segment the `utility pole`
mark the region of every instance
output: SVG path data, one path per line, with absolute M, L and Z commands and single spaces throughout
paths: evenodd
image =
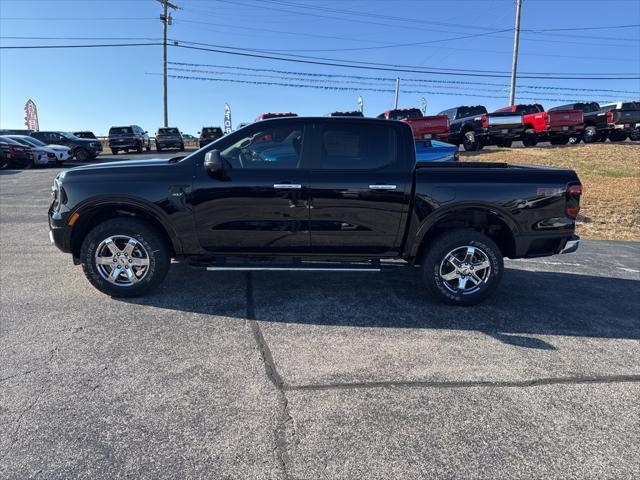
M 509 103 L 512 106 L 515 102 L 516 76 L 517 69 L 518 53 L 519 44 L 520 26 L 521 10 L 522 0 L 517 0 L 516 9 L 516 15 L 514 35 L 514 41 L 513 54 L 512 69 L 510 90 Z
M 179 8 L 174 4 L 169 2 L 169 0 L 155 0 L 163 5 L 163 14 L 160 15 L 160 18 L 163 23 L 163 86 L 164 120 L 164 127 L 168 127 L 168 92 L 167 69 L 167 34 L 168 26 L 172 24 L 172 18 L 168 10 L 170 8 L 175 10 Z
M 394 109 L 397 109 L 398 107 L 399 94 L 400 84 L 400 79 L 398 76 L 396 80 L 395 94 Z

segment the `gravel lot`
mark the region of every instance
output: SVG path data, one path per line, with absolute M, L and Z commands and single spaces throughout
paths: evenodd
M 386 274 L 228 273 L 203 273 L 175 264 L 161 289 L 149 297 L 124 301 L 107 297 L 93 289 L 70 258 L 49 244 L 46 214 L 54 169 L 0 172 L 0 479 L 133 478 L 277 478 L 304 479 L 540 478 L 621 479 L 640 476 L 640 243 L 585 241 L 577 254 L 525 261 L 508 261 L 500 293 L 480 307 L 466 309 L 437 305 L 421 291 L 418 277 L 409 271 Z

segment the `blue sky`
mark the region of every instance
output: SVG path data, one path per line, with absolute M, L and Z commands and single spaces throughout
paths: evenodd
M 439 69 L 510 72 L 513 32 L 505 31 L 514 27 L 515 0 L 174 0 L 182 8 L 174 13 L 168 36 L 184 45 L 211 48 L 200 43 L 246 49 L 235 52 L 275 56 L 300 56 Z M 508 78 L 445 75 L 357 69 L 289 62 L 176 47 L 170 47 L 169 61 L 198 65 L 171 65 L 170 75 L 343 88 L 339 90 L 169 78 L 169 124 L 194 135 L 204 125 L 222 125 L 224 102 L 231 104 L 234 124 L 252 120 L 262 111 L 292 111 L 302 115 L 323 115 L 332 111 L 356 109 L 359 94 L 364 98 L 366 115 L 375 116 L 393 105 L 393 77 L 401 77 L 400 107 L 420 107 L 422 98 L 426 98 L 428 114 L 461 104 L 484 104 L 491 110 L 508 105 Z M 139 47 L 11 50 L 0 50 L 0 128 L 23 128 L 23 105 L 29 97 L 37 103 L 41 129 L 77 130 L 85 128 L 104 135 L 112 124 L 137 124 L 154 133 L 162 122 L 162 48 L 156 45 Z M 598 81 L 584 78 L 600 74 L 640 74 L 640 27 L 605 29 L 609 26 L 640 24 L 640 2 L 635 0 L 523 0 L 519 73 L 545 73 L 541 79 L 519 79 L 518 97 L 524 104 L 537 100 L 546 107 L 565 103 L 562 99 L 614 100 L 640 98 L 639 79 Z M 156 43 L 162 38 L 161 5 L 153 0 L 0 0 L 0 46 L 111 43 Z M 565 74 L 581 77 L 570 81 L 548 78 Z M 567 89 L 608 89 L 614 92 Z M 591 28 L 587 30 L 539 30 Z M 52 37 L 29 39 L 8 37 Z

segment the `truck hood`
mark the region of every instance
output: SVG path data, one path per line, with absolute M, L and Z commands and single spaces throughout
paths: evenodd
M 168 158 L 160 158 L 158 159 L 130 160 L 126 161 L 115 161 L 81 166 L 70 169 L 66 171 L 66 175 L 73 175 L 74 173 L 78 173 L 82 174 L 83 172 L 98 173 L 102 171 L 111 173 L 121 169 L 153 167 L 164 166 L 174 162 Z M 181 157 L 173 157 L 177 159 Z

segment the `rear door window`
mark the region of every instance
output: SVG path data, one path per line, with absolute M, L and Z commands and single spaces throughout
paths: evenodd
M 382 125 L 337 123 L 335 124 L 325 124 L 321 130 L 321 149 L 320 168 L 328 170 L 372 170 L 382 168 L 396 162 L 397 156 L 397 134 L 395 129 Z

